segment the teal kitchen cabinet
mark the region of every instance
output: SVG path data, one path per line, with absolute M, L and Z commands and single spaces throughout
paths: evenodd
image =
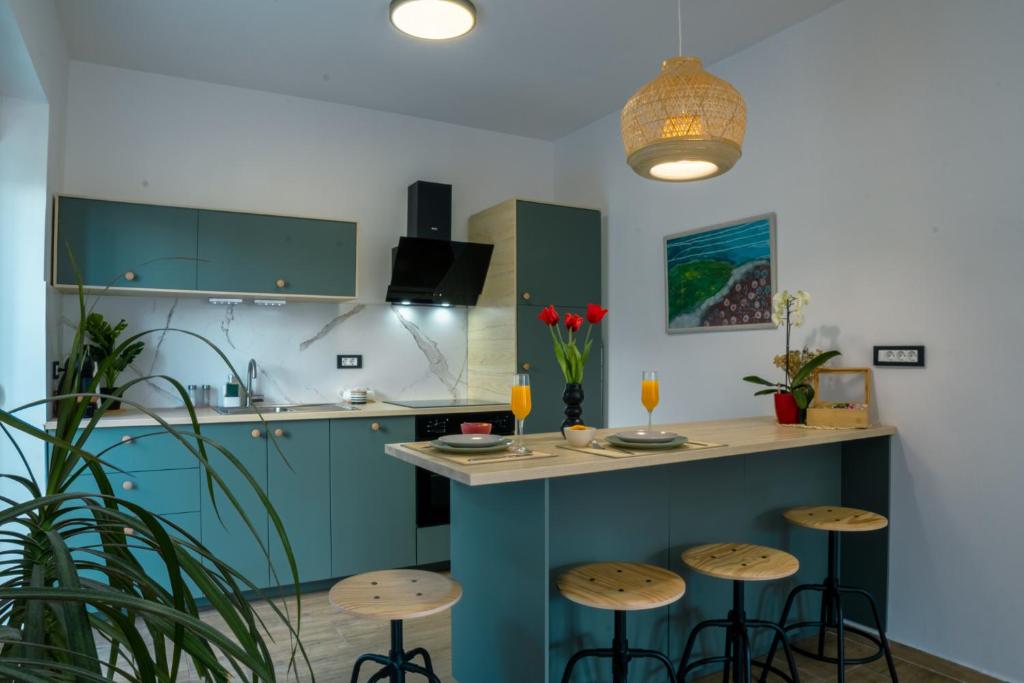
M 564 404 L 561 397 L 565 386 L 565 381 L 555 357 L 549 332 L 537 318 L 542 306 L 521 306 L 517 307 L 517 349 L 520 366 L 530 374 L 532 406 L 531 414 L 525 422 L 526 432 L 533 433 L 559 431 L 564 417 Z M 604 426 L 603 364 L 604 358 L 603 339 L 598 325 L 594 330 L 590 355 L 585 371 L 583 384 L 584 396 L 582 420 L 589 426 Z M 585 335 L 583 331 L 578 342 L 581 349 Z M 637 400 L 639 400 L 639 377 L 637 383 Z
M 115 472 L 119 470 L 134 472 L 177 469 L 198 467 L 198 459 L 179 441 L 160 426 L 145 427 L 113 428 L 96 428 L 90 435 L 86 445 L 89 452 L 103 460 L 108 471 Z M 174 428 L 181 432 L 191 432 L 191 426 L 181 425 Z M 187 443 L 196 446 L 196 440 L 186 435 Z
M 195 512 L 199 510 L 199 470 L 194 468 L 173 470 L 141 472 L 108 472 L 107 476 L 115 495 L 121 499 L 141 506 L 150 512 L 157 514 L 167 514 Z M 76 490 L 100 493 L 94 478 L 87 474 L 83 474 L 74 482 Z
M 283 295 L 354 297 L 356 293 L 356 224 L 345 222 L 219 211 L 201 210 L 198 217 L 198 289 L 211 292 L 272 293 Z
M 55 285 L 73 286 L 77 284 L 72 254 L 85 286 L 134 289 L 191 291 L 196 289 L 197 263 L 197 211 L 192 209 L 88 199 L 62 196 L 57 199 L 55 214 L 54 265 L 53 281 Z
M 543 306 L 553 304 L 557 307 L 583 308 L 587 303 L 601 303 L 601 213 L 595 210 L 523 201 L 516 201 L 516 276 L 519 302 Z
M 202 536 L 204 545 L 216 555 L 258 587 L 269 586 L 269 562 L 264 550 L 268 543 L 268 515 L 252 485 L 224 455 L 215 449 L 208 447 L 209 458 L 216 472 L 239 502 L 255 530 L 256 537 L 222 490 L 215 485 L 216 510 L 206 482 L 205 471 L 201 471 L 200 491 Z M 203 434 L 227 449 L 244 465 L 259 487 L 266 492 L 267 486 L 267 440 L 266 429 L 262 423 L 206 424 L 202 428 Z
M 331 483 L 332 567 L 334 576 L 345 576 L 366 571 L 416 565 L 415 482 L 415 467 L 384 454 L 384 445 L 391 442 L 409 442 L 414 440 L 414 417 L 396 417 L 375 419 L 337 419 L 331 421 Z
M 296 561 L 300 581 L 305 582 L 331 578 L 331 519 L 330 498 L 331 494 L 330 463 L 330 423 L 326 420 L 282 421 L 268 424 L 275 441 L 268 440 L 268 495 L 284 526 Z M 270 523 L 271 584 L 286 585 L 293 580 L 281 540 Z

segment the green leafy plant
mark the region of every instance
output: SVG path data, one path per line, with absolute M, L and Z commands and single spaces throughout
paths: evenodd
M 26 474 L 0 473 L 20 494 L 1 497 L 0 526 L 4 544 L 0 559 L 0 680 L 173 682 L 179 678 L 186 656 L 204 681 L 276 681 L 278 676 L 267 645 L 268 627 L 249 601 L 257 587 L 174 521 L 118 496 L 108 474 L 119 471 L 107 458 L 122 442 L 94 453 L 87 443 L 106 411 L 121 396 L 98 394 L 99 383 L 148 334 L 171 332 L 189 336 L 208 346 L 234 372 L 226 356 L 213 343 L 190 331 L 172 328 L 145 331 L 113 344 L 90 383 L 82 387 L 82 367 L 88 354 L 85 339 L 88 319 L 85 298 L 79 286 L 79 322 L 55 403 L 56 428 L 50 433 L 19 417 L 18 412 L 47 403 L 47 398 L 0 413 L 0 429 L 21 459 Z M 260 484 L 230 450 L 203 434 L 186 389 L 171 376 L 157 375 L 133 379 L 122 388 L 146 381 L 163 383 L 179 395 L 187 410 L 190 422 L 178 429 L 142 405 L 125 401 L 153 419 L 153 431 L 138 438 L 171 438 L 199 464 L 218 519 L 225 505 L 239 514 L 266 556 L 268 551 L 240 498 L 240 493 L 229 488 L 210 455 L 238 472 L 255 491 L 284 550 L 296 596 L 296 617 L 270 600 L 275 617 L 284 623 L 291 639 L 288 672 L 294 674 L 300 658 L 313 676 L 299 636 L 301 607 L 296 562 L 282 522 Z M 48 450 L 44 480 L 36 479 L 22 446 L 27 436 Z M 225 624 L 223 633 L 203 621 L 199 615 L 200 600 Z M 163 585 L 152 577 L 154 563 L 167 578 Z M 89 401 L 98 401 L 91 418 L 85 417 Z M 84 487 L 85 475 L 94 481 Z M 145 556 L 149 571 L 139 562 Z
M 841 354 L 835 350 L 812 353 L 805 350 L 801 352 L 793 352 L 790 347 L 791 331 L 793 327 L 800 327 L 803 323 L 803 308 L 810 303 L 810 294 L 800 289 L 794 295 L 785 290 L 775 294 L 773 298 L 773 310 L 771 320 L 777 327 L 785 325 L 785 355 L 775 358 L 776 364 L 784 370 L 785 376 L 784 382 L 772 382 L 756 375 L 743 376 L 744 381 L 768 387 L 755 392 L 755 396 L 783 393 L 791 393 L 799 409 L 805 410 L 814 398 L 814 390 L 809 381 L 814 370 Z
M 103 382 L 101 388 L 114 389 L 119 376 L 144 350 L 145 344 L 142 340 L 118 347 L 117 340 L 127 327 L 127 323 L 123 318 L 113 327 L 100 313 L 90 312 L 85 321 L 85 330 L 89 339 L 89 349 L 92 360 L 100 364 L 104 369 L 101 375 Z M 109 358 L 111 363 L 103 364 Z

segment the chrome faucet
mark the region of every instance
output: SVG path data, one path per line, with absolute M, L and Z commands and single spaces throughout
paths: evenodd
M 254 397 L 252 390 L 253 381 L 258 377 L 258 367 L 255 359 L 250 359 L 247 370 L 246 392 L 245 401 L 245 408 L 253 408 L 254 398 L 262 398 L 260 397 Z

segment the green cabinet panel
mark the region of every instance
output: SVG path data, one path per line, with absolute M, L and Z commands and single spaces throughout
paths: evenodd
M 67 197 L 58 197 L 55 247 L 56 258 L 55 284 L 76 285 L 75 269 L 67 250 L 72 252 L 85 285 L 101 287 L 112 286 L 130 288 L 192 290 L 196 289 L 197 210 L 191 209 Z M 131 280 L 123 278 L 128 271 L 134 275 Z
M 108 428 L 95 429 L 90 435 L 86 445 L 89 452 L 101 458 L 111 471 L 120 470 L 134 472 L 169 469 L 194 468 L 198 467 L 198 461 L 184 445 L 160 426 L 150 427 Z M 191 431 L 191 426 L 180 426 L 175 428 L 180 431 Z M 196 445 L 195 439 L 190 439 L 189 443 Z
M 122 499 L 142 506 L 150 512 L 160 514 L 195 512 L 199 510 L 199 469 L 183 469 L 142 472 L 109 472 L 107 476 L 116 496 Z M 87 474 L 82 474 L 74 483 L 74 489 L 99 493 L 95 479 Z
M 286 530 L 302 582 L 331 578 L 330 459 L 329 442 L 330 426 L 327 420 L 313 421 L 286 421 L 270 423 L 269 427 L 275 441 L 268 443 L 268 495 Z M 291 572 L 282 544 L 271 523 L 270 528 L 271 582 L 286 585 L 292 581 Z
M 198 289 L 205 291 L 264 293 L 294 295 L 356 296 L 356 224 L 345 222 L 204 210 L 198 213 Z
M 530 304 L 582 307 L 589 303 L 601 303 L 601 213 L 595 210 L 519 201 L 516 207 L 517 298 L 522 303 L 524 293 L 529 293 Z
M 440 525 L 436 526 L 417 528 L 417 551 L 416 564 L 421 565 L 448 562 L 450 558 L 450 525 Z
M 528 362 L 531 385 L 532 411 L 525 423 L 525 428 L 528 433 L 559 431 L 564 418 L 564 404 L 561 399 L 565 386 L 565 381 L 555 357 L 549 331 L 536 319 L 542 307 L 521 305 L 517 310 L 517 368 Z M 600 325 L 594 331 L 590 356 L 585 370 L 583 386 L 584 391 L 583 420 L 589 426 L 604 427 L 604 348 Z M 637 382 L 637 400 L 639 400 L 639 376 Z M 588 324 L 584 322 L 584 332 Z
M 200 481 L 202 536 L 204 545 L 260 588 L 269 584 L 269 565 L 267 556 L 256 539 L 267 548 L 268 536 L 268 515 L 252 485 L 224 455 L 212 447 L 208 451 L 211 464 L 226 486 L 238 500 L 256 532 L 255 538 L 239 513 L 220 488 L 215 486 L 216 511 L 207 486 L 204 470 Z M 267 485 L 267 446 L 265 429 L 261 424 L 206 424 L 202 430 L 204 434 L 221 445 L 236 457 L 265 492 Z M 251 434 L 252 429 L 260 430 L 260 436 L 254 438 Z
M 416 565 L 415 486 L 415 467 L 384 454 L 384 445 L 391 442 L 408 442 L 414 439 L 414 417 L 374 419 L 339 419 L 331 421 L 330 447 L 332 551 L 332 568 L 335 576 L 344 576 L 366 571 Z

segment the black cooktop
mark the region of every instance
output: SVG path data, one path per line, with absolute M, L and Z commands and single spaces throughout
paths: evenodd
M 413 400 L 403 401 L 395 400 L 383 401 L 386 403 L 403 407 L 414 408 L 453 408 L 483 406 L 497 406 L 502 405 L 500 402 L 471 399 L 432 399 L 428 400 Z

